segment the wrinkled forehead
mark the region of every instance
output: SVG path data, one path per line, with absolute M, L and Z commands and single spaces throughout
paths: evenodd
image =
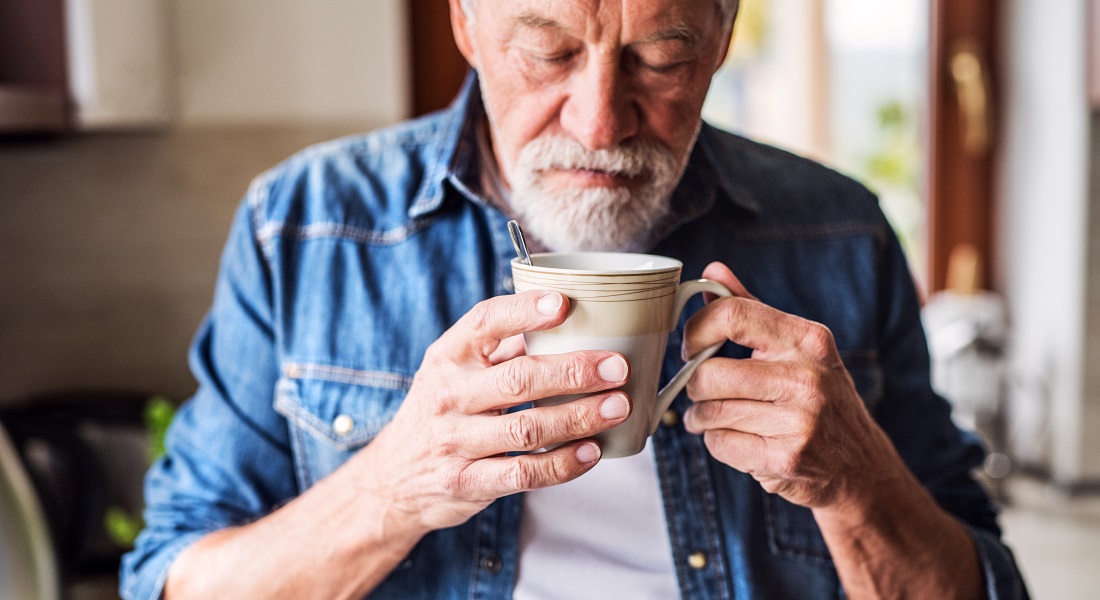
M 467 0 L 474 4 L 481 3 L 487 5 L 479 13 L 480 19 L 491 18 L 497 26 L 508 30 L 525 27 L 556 30 L 587 38 L 619 37 L 625 41 L 645 36 L 655 30 L 663 30 L 673 27 L 700 32 L 714 30 L 715 20 L 722 15 L 721 9 L 729 0 Z

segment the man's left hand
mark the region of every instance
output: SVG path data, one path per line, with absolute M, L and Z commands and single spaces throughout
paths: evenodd
M 754 298 L 723 263 L 711 263 L 702 276 L 724 283 L 735 295 L 711 301 L 686 323 L 683 353 L 690 356 L 708 346 L 727 339 L 753 350 L 749 359 L 710 358 L 699 367 L 686 389 L 694 404 L 683 417 L 687 431 L 703 435 L 708 451 L 719 461 L 753 476 L 769 493 L 775 493 L 796 504 L 818 509 L 864 498 L 880 482 L 898 475 L 899 463 L 888 439 L 870 416 L 840 358 L 831 332 L 823 325 L 771 308 Z

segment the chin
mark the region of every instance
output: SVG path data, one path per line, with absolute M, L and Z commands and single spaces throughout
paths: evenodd
M 512 184 L 511 206 L 529 233 L 546 247 L 555 251 L 640 251 L 652 247 L 657 227 L 669 212 L 669 198 L 686 164 L 686 156 L 677 158 L 672 152 L 655 141 L 638 138 L 607 150 L 590 150 L 573 140 L 558 135 L 533 140 L 523 148 L 508 177 Z
M 667 194 L 651 189 L 636 191 L 624 186 L 604 187 L 582 187 L 547 190 L 536 185 L 524 190 L 513 190 L 512 206 L 524 223 L 525 228 L 540 242 L 552 251 L 639 251 L 647 249 L 653 241 L 654 230 L 668 212 Z

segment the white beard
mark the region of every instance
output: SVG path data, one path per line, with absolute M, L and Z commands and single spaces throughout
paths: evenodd
M 653 141 L 633 139 L 613 149 L 592 151 L 572 139 L 561 136 L 548 136 L 530 141 L 521 151 L 509 177 L 511 185 L 511 207 L 531 235 L 552 251 L 637 251 L 646 249 L 651 243 L 657 224 L 669 213 L 670 196 L 682 173 L 687 161 L 686 156 L 679 160 L 665 147 Z M 609 172 L 634 178 L 629 185 L 612 187 L 548 188 L 542 174 L 551 169 L 584 169 Z

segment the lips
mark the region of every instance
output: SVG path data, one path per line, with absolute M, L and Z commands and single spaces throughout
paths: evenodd
M 579 185 L 585 187 L 591 186 L 610 187 L 626 186 L 635 183 L 637 177 L 622 171 L 617 171 L 587 168 L 568 168 L 556 167 L 541 172 L 542 179 L 551 181 L 557 180 L 573 186 Z

